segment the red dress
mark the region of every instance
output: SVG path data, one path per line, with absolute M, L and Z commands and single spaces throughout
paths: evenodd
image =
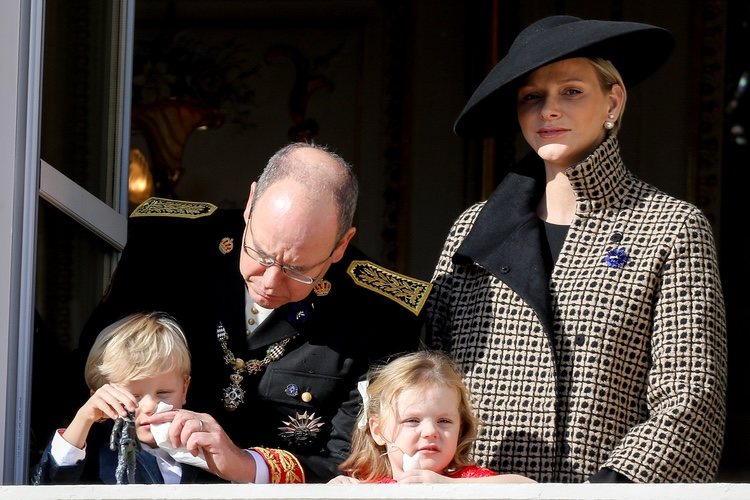
M 499 475 L 498 473 L 492 470 L 472 465 L 445 474 L 445 476 L 452 478 L 475 478 Z M 374 483 L 397 483 L 393 478 L 381 478 L 370 481 Z

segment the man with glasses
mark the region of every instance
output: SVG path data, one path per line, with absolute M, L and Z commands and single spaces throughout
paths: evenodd
M 418 348 L 422 309 L 431 284 L 404 276 L 375 264 L 349 244 L 357 231 L 352 225 L 358 192 L 357 180 L 346 161 L 320 146 L 295 142 L 277 152 L 251 187 L 245 211 L 218 210 L 211 205 L 150 198 L 132 213 L 129 240 L 109 289 L 81 336 L 82 354 L 103 326 L 134 310 L 161 310 L 173 315 L 185 330 L 193 359 L 193 374 L 186 409 L 153 416 L 143 424 L 171 421 L 169 435 L 173 445 L 203 452 L 211 471 L 228 480 L 239 482 L 324 482 L 338 474 L 337 465 L 347 457 L 350 437 L 361 403 L 356 384 L 373 364 Z

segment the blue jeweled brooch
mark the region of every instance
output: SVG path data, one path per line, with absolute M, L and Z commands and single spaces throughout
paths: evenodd
M 628 262 L 629 258 L 625 249 L 623 248 L 616 248 L 608 251 L 604 259 L 605 262 L 608 267 L 617 268 L 619 269 L 624 267 L 627 262 Z

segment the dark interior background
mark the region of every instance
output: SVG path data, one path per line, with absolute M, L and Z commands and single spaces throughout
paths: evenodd
M 517 137 L 466 141 L 452 134 L 452 124 L 474 88 L 507 49 L 516 33 L 534 20 L 552 14 L 645 22 L 665 27 L 674 33 L 678 44 L 668 63 L 647 81 L 630 91 L 620 137 L 625 161 L 638 176 L 669 193 L 698 205 L 712 222 L 719 250 L 729 329 L 729 420 L 719 481 L 750 481 L 750 413 L 744 387 L 750 378 L 744 356 L 749 348 L 741 313 L 748 294 L 742 230 L 732 213 L 742 208 L 740 190 L 747 186 L 748 54 L 750 7 L 747 1 L 717 0 L 599 0 L 469 0 L 136 0 L 132 99 L 131 174 L 146 173 L 139 181 L 147 189 L 131 191 L 133 206 L 147 194 L 211 202 L 223 207 L 243 207 L 251 184 L 274 151 L 293 139 L 310 139 L 329 146 L 353 164 L 362 185 L 355 243 L 381 263 L 428 280 L 447 232 L 455 217 L 470 204 L 488 196 L 514 158 L 524 152 Z M 49 1 L 63 21 L 77 4 Z M 48 380 L 50 365 L 38 364 L 34 382 Z M 44 99 L 55 100 L 54 89 Z

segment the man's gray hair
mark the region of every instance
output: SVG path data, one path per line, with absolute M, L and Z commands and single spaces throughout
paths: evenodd
M 324 196 L 330 192 L 338 208 L 339 222 L 338 239 L 340 239 L 352 225 L 358 197 L 358 182 L 354 174 L 352 166 L 341 157 L 324 146 L 311 143 L 296 142 L 283 147 L 272 156 L 258 179 L 251 205 L 251 211 L 265 191 L 273 184 L 281 180 L 290 178 L 308 187 L 311 193 L 318 193 Z M 305 148 L 311 148 L 325 153 L 336 167 L 336 173 L 321 175 L 320 165 L 308 162 L 300 162 L 294 156 L 293 152 Z

